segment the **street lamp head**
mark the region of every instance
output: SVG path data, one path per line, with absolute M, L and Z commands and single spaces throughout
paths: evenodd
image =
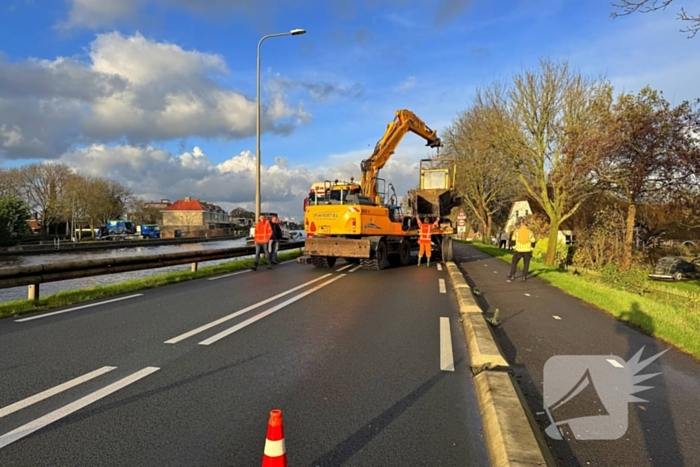
M 294 29 L 290 31 L 291 36 L 292 35 L 301 35 L 306 33 L 306 30 L 302 29 Z

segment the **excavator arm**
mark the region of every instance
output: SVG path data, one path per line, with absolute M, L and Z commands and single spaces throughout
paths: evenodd
M 410 131 L 425 139 L 427 142 L 426 146 L 434 148 L 443 146 L 438 136 L 436 131 L 431 129 L 419 118 L 414 113 L 409 110 L 402 109 L 396 111 L 395 119 L 388 126 L 382 138 L 378 141 L 372 154 L 368 159 L 362 161 L 361 165 L 362 173 L 362 189 L 365 195 L 369 197 L 373 202 L 376 202 L 377 194 L 376 177 L 378 173 L 385 165 L 406 133 Z

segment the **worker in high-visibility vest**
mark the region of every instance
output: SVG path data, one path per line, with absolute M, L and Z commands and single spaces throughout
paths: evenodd
M 420 266 L 423 255 L 425 254 L 427 258 L 427 267 L 430 267 L 431 248 L 432 240 L 432 230 L 439 225 L 439 217 L 431 224 L 426 216 L 421 223 L 421 219 L 417 217 L 416 219 L 420 230 L 419 245 L 418 266 Z
M 254 236 L 255 248 L 255 258 L 252 270 L 257 270 L 260 258 L 261 251 L 263 252 L 267 261 L 267 269 L 271 269 L 272 265 L 272 261 L 269 248 L 269 244 L 272 234 L 272 227 L 266 216 L 261 214 L 258 221 L 255 226 Z
M 516 225 L 517 229 L 512 233 L 514 252 L 511 264 L 511 269 L 510 274 L 508 277 L 509 280 L 515 280 L 515 275 L 518 263 L 522 257 L 523 260 L 523 272 L 522 279 L 524 282 L 527 278 L 529 268 L 529 264 L 532 256 L 533 247 L 532 245 L 535 241 L 534 234 L 527 226 L 523 219 L 519 219 Z

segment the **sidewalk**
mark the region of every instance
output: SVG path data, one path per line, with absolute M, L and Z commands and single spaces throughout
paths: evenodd
M 513 283 L 507 281 L 510 265 L 465 244 L 454 243 L 455 262 L 466 275 L 471 286 L 479 289 L 482 293 L 475 298 L 483 310 L 499 309 L 501 326 L 493 329 L 507 360 L 514 366 L 514 374 L 542 431 L 551 424 L 543 406 L 543 368 L 549 357 L 561 355 L 617 355 L 627 362 L 644 346 L 641 361 L 667 349 L 669 345 L 641 333 L 618 321 L 604 312 L 535 278 L 522 282 L 520 269 Z M 545 436 L 553 455 L 561 466 L 700 466 L 700 362 L 672 348 L 638 374 L 660 374 L 640 384 L 651 388 L 635 395 L 649 402 L 629 402 L 628 430 L 621 438 L 613 440 L 576 440 L 569 431 L 562 441 Z M 575 397 L 565 405 L 567 412 L 576 414 L 564 419 L 597 414 L 591 413 L 590 398 Z M 644 315 L 644 310 L 634 306 L 629 312 Z

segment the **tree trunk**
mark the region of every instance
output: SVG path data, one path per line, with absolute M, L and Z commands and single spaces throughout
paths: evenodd
M 490 242 L 491 241 L 492 225 L 493 221 L 492 216 L 491 214 L 487 214 L 486 233 L 486 237 L 489 241 Z
M 558 240 L 558 235 L 560 222 L 559 219 L 550 218 L 550 228 L 548 238 L 548 246 L 546 255 L 545 260 L 545 265 L 554 265 L 556 258 L 556 252 Z
M 625 240 L 623 247 L 621 266 L 621 271 L 627 271 L 631 267 L 632 253 L 632 246 L 634 238 L 634 229 L 636 217 L 636 204 L 631 203 L 628 208 L 626 221 Z

